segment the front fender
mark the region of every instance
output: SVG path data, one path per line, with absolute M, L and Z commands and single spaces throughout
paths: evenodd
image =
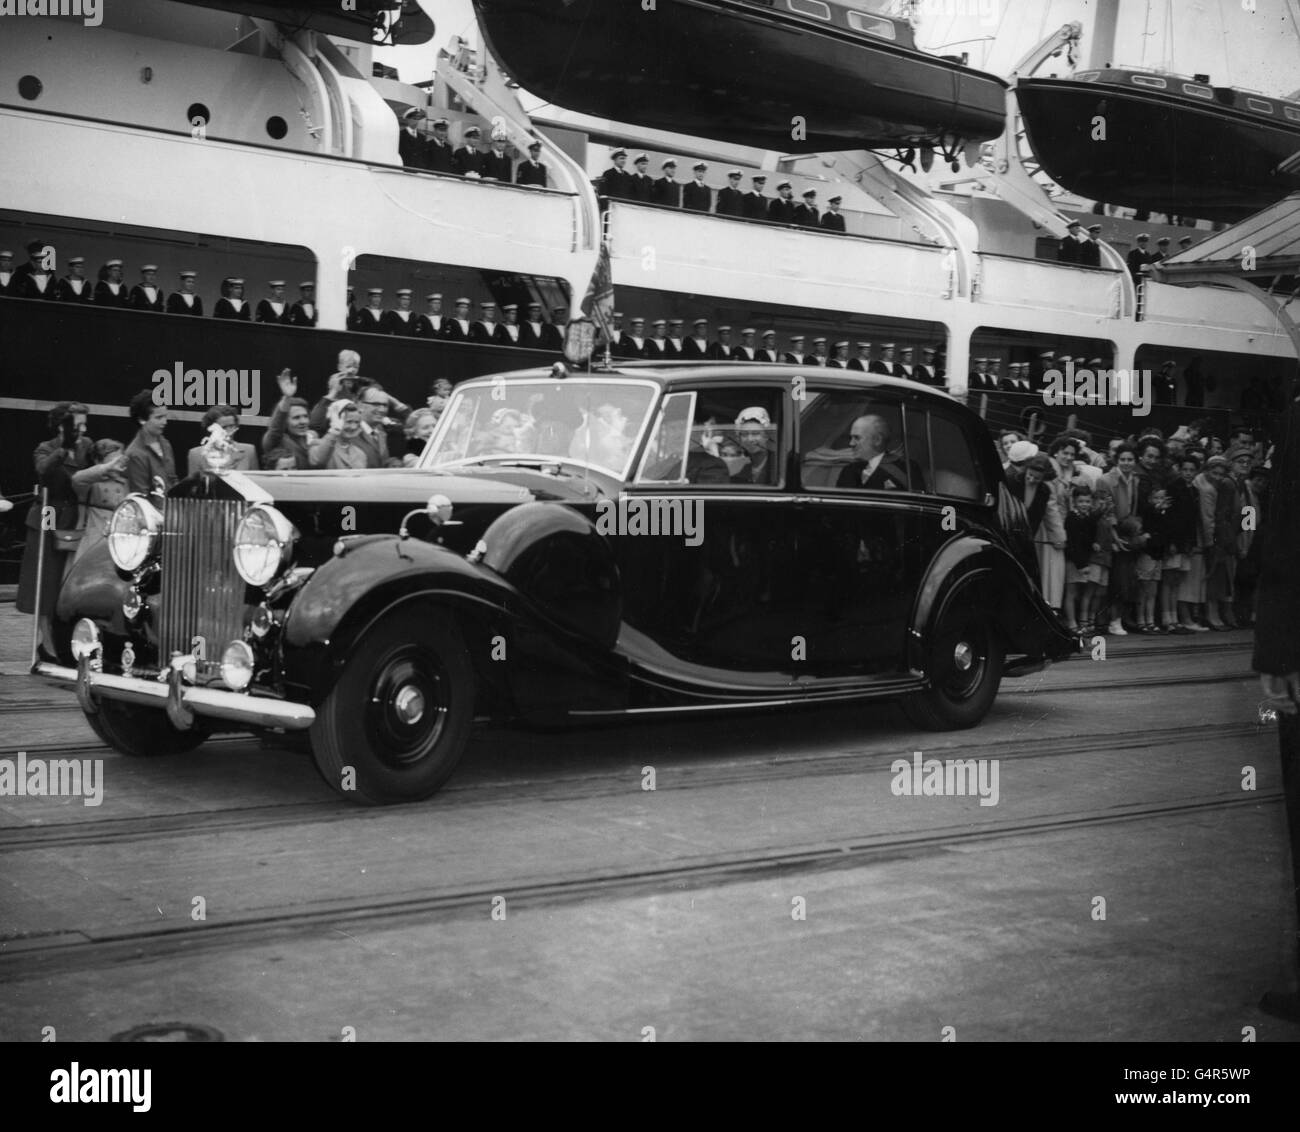
M 122 609 L 123 601 L 130 589 L 130 580 L 121 574 L 110 557 L 106 540 L 102 540 L 85 552 L 73 565 L 63 583 L 56 601 L 52 641 L 41 642 L 44 659 L 57 659 L 64 663 L 71 663 L 70 642 L 71 627 L 81 618 L 93 619 L 106 634 L 126 638 L 128 629 Z
M 1022 564 L 1003 547 L 979 535 L 961 535 L 946 543 L 935 556 L 916 599 L 908 641 L 908 666 L 920 671 L 925 671 L 925 645 L 952 601 L 973 601 L 989 611 L 1009 654 L 1017 653 L 1037 658 L 1060 659 L 1076 651 L 1077 643 L 1054 612 L 1046 605 Z

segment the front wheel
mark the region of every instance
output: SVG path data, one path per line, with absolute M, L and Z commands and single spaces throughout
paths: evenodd
M 1004 652 L 996 633 L 986 617 L 978 611 L 959 607 L 964 603 L 960 600 L 951 602 L 930 642 L 927 665 L 930 688 L 903 700 L 903 708 L 911 722 L 928 730 L 944 731 L 971 728 L 982 720 L 994 702 L 1001 681 Z
M 370 805 L 418 801 L 433 795 L 451 775 L 465 747 L 473 717 L 475 694 L 474 671 L 462 638 L 455 625 L 412 615 L 409 611 L 390 614 L 372 628 L 352 651 L 340 678 L 318 710 L 310 734 L 313 758 L 324 779 L 348 800 Z
M 96 712 L 85 717 L 92 729 L 103 742 L 121 754 L 134 757 L 156 757 L 185 753 L 201 745 L 210 735 L 210 728 L 198 720 L 190 730 L 180 730 L 173 725 L 164 711 L 108 700 L 99 700 Z

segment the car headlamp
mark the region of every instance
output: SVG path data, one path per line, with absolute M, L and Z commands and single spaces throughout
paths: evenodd
M 163 524 L 162 514 L 143 495 L 131 495 L 119 505 L 109 520 L 107 539 L 110 556 L 117 567 L 128 572 L 137 570 L 155 553 Z
M 292 524 L 282 513 L 267 505 L 257 505 L 247 512 L 237 527 L 233 551 L 234 565 L 241 578 L 252 586 L 262 587 L 268 585 L 290 562 L 298 533 Z

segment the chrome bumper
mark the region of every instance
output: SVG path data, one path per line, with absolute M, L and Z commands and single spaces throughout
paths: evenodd
M 180 726 L 186 713 L 255 726 L 299 730 L 308 729 L 314 721 L 315 713 L 311 707 L 287 701 L 255 697 L 242 693 L 180 685 L 178 672 L 167 682 L 112 675 L 95 671 L 83 662 L 81 670 L 41 661 L 32 670 L 34 674 L 75 689 L 84 711 L 94 712 L 94 700 L 102 698 L 131 703 L 166 711 Z

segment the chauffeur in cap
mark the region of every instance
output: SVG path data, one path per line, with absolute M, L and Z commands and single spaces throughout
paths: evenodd
M 94 300 L 97 305 L 129 307 L 129 295 L 123 280 L 123 261 L 119 259 L 109 259 L 100 269 L 94 292 Z
M 630 184 L 630 191 L 631 199 L 641 203 L 653 203 L 654 191 L 654 180 L 648 175 L 649 158 L 647 154 L 642 153 L 637 155 L 633 162 L 634 168 Z
M 409 337 L 415 335 L 416 317 L 412 308 L 412 288 L 402 288 L 395 292 L 397 303 L 396 308 L 385 311 L 381 325 L 383 333 L 393 336 Z
M 695 163 L 693 167 L 693 180 L 683 188 L 683 206 L 688 210 L 710 213 L 712 206 L 712 190 L 705 182 L 708 166 L 703 161 Z
M 793 189 L 790 181 L 782 181 L 777 186 L 778 197 L 769 204 L 768 218 L 771 222 L 790 224 L 795 222 L 797 206 L 793 198 Z
M 757 360 L 769 363 L 775 363 L 780 360 L 776 348 L 776 332 L 769 328 L 760 334 L 761 345 L 758 351 Z
M 254 320 L 260 323 L 268 323 L 285 324 L 289 321 L 288 314 L 288 308 L 284 293 L 286 284 L 284 280 L 275 280 L 267 282 L 270 289 L 270 296 L 259 301 Z
M 662 162 L 661 167 L 662 175 L 652 183 L 651 198 L 652 202 L 661 206 L 677 208 L 681 206 L 681 199 L 682 187 L 676 180 L 677 162 L 670 158 Z
M 802 203 L 795 206 L 795 222 L 801 226 L 812 228 L 820 228 L 820 212 L 816 204 L 816 190 L 808 189 L 802 194 L 803 199 Z
M 717 195 L 716 214 L 737 217 L 743 216 L 743 194 L 740 189 L 742 174 L 739 169 L 732 169 L 727 173 L 728 185 L 720 190 Z
M 171 293 L 166 300 L 166 311 L 170 314 L 188 315 L 202 317 L 203 309 L 201 297 L 196 293 L 196 272 L 187 269 L 179 273 L 178 290 Z
M 548 184 L 547 166 L 539 160 L 542 145 L 540 141 L 535 140 L 528 145 L 528 157 L 520 162 L 517 168 L 515 179 L 516 183 L 522 185 L 531 185 L 545 188 Z
M 478 344 L 485 344 L 493 342 L 495 338 L 497 326 L 495 301 L 480 301 L 480 318 L 470 325 L 469 341 Z
M 755 361 L 757 357 L 757 350 L 755 345 L 756 331 L 753 327 L 745 327 L 741 333 L 741 343 L 732 349 L 731 356 L 733 360 L 749 362 Z
M 469 335 L 471 324 L 469 317 L 471 301 L 468 297 L 461 297 L 455 300 L 453 316 L 444 320 L 442 330 L 442 336 L 444 340 L 465 342 L 469 340 Z
M 857 356 L 849 359 L 845 368 L 852 371 L 861 372 L 867 372 L 869 368 L 871 359 L 870 357 L 872 345 L 869 341 L 860 341 L 856 344 Z
M 317 324 L 318 313 L 315 301 L 315 286 L 313 281 L 304 281 L 299 283 L 300 295 L 299 299 L 292 304 L 289 311 L 289 324 L 298 327 L 313 327 Z
M 520 345 L 521 328 L 518 324 L 518 304 L 510 303 L 502 307 L 502 321 L 497 324 L 494 333 L 494 340 L 501 345 L 516 346 Z
M 367 306 L 357 310 L 349 321 L 348 329 L 359 332 L 378 333 L 385 333 L 383 301 L 383 289 L 379 287 L 367 288 Z
M 414 321 L 413 336 L 428 339 L 434 339 L 441 338 L 444 325 L 446 321 L 442 313 L 442 293 L 435 292 L 426 295 L 426 311 L 418 316 Z
M 147 264 L 141 267 L 141 282 L 133 287 L 130 293 L 130 305 L 132 309 L 152 311 L 158 313 L 165 313 L 165 300 L 157 283 L 157 265 Z
M 823 214 L 820 221 L 820 226 L 824 229 L 832 231 L 842 232 L 846 231 L 844 215 L 840 212 L 843 196 L 837 195 L 828 199 L 828 211 Z
M 428 170 L 443 173 L 451 173 L 455 171 L 455 152 L 449 140 L 449 121 L 445 118 L 440 118 L 434 121 L 432 135 L 426 139 L 424 157 Z
M 56 283 L 56 296 L 60 301 L 88 304 L 92 302 L 92 288 L 85 271 L 85 259 L 81 256 L 76 256 L 67 260 L 68 274 Z
M 746 219 L 765 220 L 767 216 L 768 202 L 764 195 L 766 180 L 765 175 L 759 174 L 751 177 L 751 190 L 744 195 L 742 206 L 742 214 Z
M 598 190 L 601 196 L 613 199 L 630 199 L 632 174 L 626 170 L 627 154 L 626 149 L 615 149 L 611 154 L 612 166 L 602 174 Z
M 804 351 L 806 339 L 804 335 L 793 335 L 790 340 L 791 349 L 784 354 L 782 359 L 785 363 L 799 365 L 806 364 L 808 357 Z
M 702 361 L 709 357 L 710 346 L 708 340 L 708 319 L 698 318 L 692 322 L 692 336 L 683 342 L 682 351 L 682 360 Z
M 479 148 L 482 136 L 481 128 L 475 126 L 469 126 L 462 135 L 462 146 L 454 151 L 453 158 L 453 171 L 463 176 L 478 178 L 482 176 L 484 155 Z
M 848 370 L 850 344 L 849 340 L 841 340 L 834 343 L 833 354 L 827 363 L 827 368 L 843 370 Z
M 221 284 L 221 296 L 214 305 L 213 317 L 226 320 L 251 321 L 251 311 L 248 302 L 243 298 L 244 290 L 244 279 L 235 277 L 226 277 Z
M 2 250 L 0 254 L 0 296 L 8 295 L 10 286 L 14 278 L 14 255 L 12 251 Z

